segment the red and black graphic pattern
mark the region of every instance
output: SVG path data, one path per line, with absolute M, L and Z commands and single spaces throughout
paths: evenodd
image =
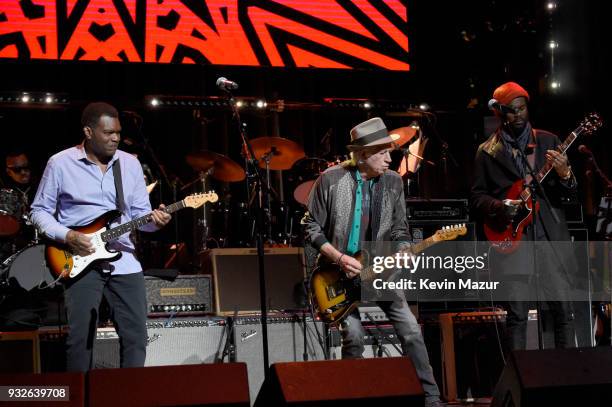
M 409 71 L 407 0 L 41 0 L 0 0 L 0 58 L 134 62 L 161 63 L 187 63 L 256 66 L 335 68 L 343 69 L 372 68 Z

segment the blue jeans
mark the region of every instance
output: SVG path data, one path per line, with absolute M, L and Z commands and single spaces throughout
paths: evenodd
M 376 303 L 385 313 L 394 326 L 402 348 L 403 355 L 410 357 L 423 387 L 427 400 L 438 400 L 440 393 L 434 377 L 420 327 L 416 319 L 405 300 L 390 301 Z M 356 310 L 341 323 L 342 343 L 342 357 L 346 359 L 355 358 L 361 358 L 364 351 L 364 338 L 366 334 L 360 320 L 359 312 Z
M 88 272 L 81 278 L 73 282 L 68 283 L 65 292 L 65 300 L 68 317 L 69 332 L 67 339 L 67 371 L 87 371 L 93 367 L 93 348 L 95 341 L 99 306 L 104 294 L 110 306 L 114 324 L 120 339 L 120 359 L 121 367 L 143 367 L 145 361 L 147 336 L 146 325 L 147 305 L 143 272 L 123 275 L 112 275 L 93 269 Z

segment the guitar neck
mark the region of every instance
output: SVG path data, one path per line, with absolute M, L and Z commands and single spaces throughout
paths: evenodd
M 583 131 L 585 130 L 584 127 L 580 126 L 572 132 L 570 134 L 566 139 L 566 140 L 556 147 L 556 149 L 559 153 L 564 154 Z M 548 160 L 536 175 L 536 178 L 539 183 L 543 182 L 543 181 L 550 172 L 554 166 Z M 526 188 L 521 194 L 521 199 L 525 202 L 530 199 L 530 191 Z
M 404 253 L 410 253 L 415 255 L 440 242 L 440 240 L 436 238 L 435 234 L 417 243 L 413 244 L 405 250 L 401 250 L 397 253 L 403 254 Z M 362 270 L 361 280 L 366 281 L 371 280 L 376 274 L 373 272 L 371 267 Z
M 417 254 L 423 251 L 437 243 L 439 242 L 435 239 L 436 235 L 432 235 L 418 243 L 412 245 L 409 249 L 412 254 Z
M 152 214 L 148 214 L 139 218 L 137 218 L 123 224 L 117 226 L 106 231 L 101 234 L 101 238 L 103 242 L 108 242 L 118 238 L 122 235 L 133 231 L 151 222 L 152 220 Z M 165 207 L 164 210 L 166 213 L 171 214 L 185 207 L 184 201 L 179 201 Z

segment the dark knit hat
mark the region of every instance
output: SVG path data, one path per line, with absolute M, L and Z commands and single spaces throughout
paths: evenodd
M 529 95 L 527 91 L 522 87 L 518 84 L 514 82 L 507 82 L 500 86 L 495 90 L 493 94 L 493 98 L 497 100 L 500 104 L 504 105 L 508 105 L 513 100 L 518 97 L 524 97 L 529 101 Z

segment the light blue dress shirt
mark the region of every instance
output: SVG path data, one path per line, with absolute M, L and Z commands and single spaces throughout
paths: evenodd
M 87 158 L 83 144 L 58 152 L 49 159 L 34 200 L 31 206 L 31 213 L 34 224 L 49 238 L 64 243 L 70 227 L 87 225 L 108 211 L 116 209 L 116 191 L 113 172 L 115 160 L 120 159 L 125 205 L 124 214 L 112 226 L 118 225 L 151 213 L 151 207 L 140 162 L 133 156 L 118 149 L 109 164 L 105 173 L 94 163 Z M 121 258 L 112 262 L 113 274 L 127 274 L 139 272 L 143 269 L 135 256 L 135 248 L 127 233 L 110 243 L 110 248 L 121 251 Z M 139 228 L 144 231 L 154 231 L 158 228 L 152 223 Z

